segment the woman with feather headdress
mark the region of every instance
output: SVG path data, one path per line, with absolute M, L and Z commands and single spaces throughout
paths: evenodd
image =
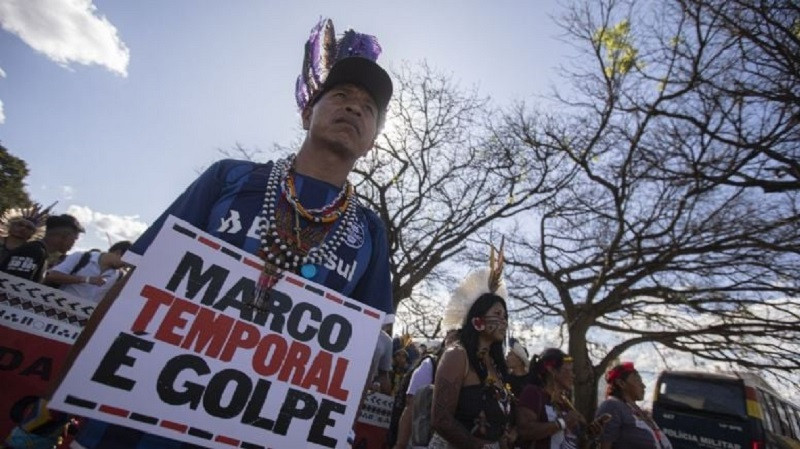
M 513 440 L 513 432 L 510 428 L 513 396 L 503 380 L 508 375 L 503 349 L 508 319 L 505 298 L 507 294 L 502 277 L 502 247 L 496 258 L 493 248 L 489 268 L 471 272 L 453 294 L 445 310 L 442 325 L 445 331 L 460 327 L 459 341 L 445 351 L 437 368 L 433 398 L 432 423 L 435 433 L 429 445 L 432 449 L 457 448 L 494 449 L 511 447 Z

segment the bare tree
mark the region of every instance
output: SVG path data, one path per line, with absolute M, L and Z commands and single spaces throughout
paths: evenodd
M 489 227 L 495 220 L 513 217 L 534 207 L 551 196 L 569 181 L 571 174 L 561 167 L 568 159 L 545 148 L 540 150 L 527 148 L 525 157 L 519 157 L 525 146 L 523 136 L 496 129 L 495 113 L 488 98 L 481 97 L 475 89 L 464 89 L 448 75 L 441 73 L 422 62 L 405 65 L 393 74 L 395 89 L 385 130 L 378 139 L 374 150 L 356 164 L 353 180 L 360 200 L 378 213 L 387 229 L 391 256 L 393 300 L 396 309 L 402 300 L 411 299 L 408 309 L 419 313 L 407 314 L 408 319 L 416 315 L 417 323 L 408 323 L 414 331 L 427 338 L 437 338 L 441 307 L 429 302 L 431 289 L 451 287 L 454 280 L 446 264 L 464 250 L 468 238 Z M 270 153 L 237 144 L 229 150 L 220 150 L 220 154 L 252 160 L 262 159 Z M 271 154 L 289 153 L 287 148 L 275 146 Z
M 415 66 L 405 66 L 395 75 L 396 87 L 386 130 L 376 144 L 376 149 L 358 163 L 355 171 L 360 177 L 356 184 L 359 195 L 380 216 L 387 228 L 392 262 L 393 299 L 395 306 L 412 295 L 415 288 L 425 283 L 448 282 L 445 262 L 450 261 L 465 248 L 466 239 L 498 219 L 509 218 L 531 209 L 569 182 L 569 174 L 560 169 L 565 157 L 549 153 L 549 149 L 527 149 L 526 157 L 519 157 L 524 142 L 507 133 L 497 133 L 492 119 L 494 114 L 487 99 L 480 97 L 475 91 L 463 90 L 447 75 L 439 73 L 423 63 Z
M 401 302 L 396 311 L 398 320 L 403 323 L 402 327 L 395 326 L 394 331 L 403 334 L 407 334 L 416 339 L 431 340 L 441 339 L 443 337 L 441 329 L 441 322 L 444 311 L 445 305 L 442 301 L 438 301 L 436 295 L 432 294 L 429 283 L 415 289 L 415 293 L 410 297 Z
M 588 0 L 572 4 L 561 25 L 584 52 L 583 65 L 566 73 L 575 89 L 559 97 L 561 118 L 548 120 L 520 108 L 507 117 L 505 127 L 534 153 L 567 157 L 577 174 L 551 198 L 537 205 L 538 220 L 524 234 L 514 236 L 508 264 L 514 268 L 512 284 L 529 318 L 562 322 L 568 333 L 576 374 L 576 405 L 587 415 L 596 407 L 598 381 L 611 362 L 634 345 L 653 342 L 707 359 L 733 362 L 741 366 L 787 372 L 800 368 L 800 357 L 793 343 L 800 337 L 800 230 L 800 189 L 776 184 L 778 167 L 790 176 L 797 162 L 796 105 L 768 99 L 775 85 L 757 77 L 758 66 L 781 56 L 764 51 L 752 61 L 735 45 L 745 45 L 707 3 L 676 0 L 668 2 Z M 731 88 L 735 79 L 747 80 L 749 96 Z M 797 97 L 797 81 L 782 80 L 793 96 Z M 769 16 L 753 16 L 750 27 L 758 28 Z
M 675 49 L 671 55 L 672 67 L 667 71 L 672 89 L 680 90 L 690 86 L 697 101 L 683 103 L 683 107 L 651 105 L 660 114 L 694 126 L 702 137 L 715 142 L 715 151 L 696 151 L 681 155 L 694 175 L 730 185 L 759 187 L 768 193 L 800 189 L 800 5 L 795 1 L 705 0 L 680 0 L 678 4 L 686 24 L 679 35 L 673 36 Z

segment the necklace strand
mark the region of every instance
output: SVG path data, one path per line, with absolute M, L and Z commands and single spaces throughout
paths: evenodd
M 359 204 L 351 185 L 347 183 L 338 196 L 332 203 L 321 208 L 324 214 L 326 209 L 335 208 L 336 217 L 332 220 L 316 220 L 307 218 L 305 214 L 312 214 L 317 211 L 302 208 L 296 193 L 291 197 L 289 192 L 281 188 L 287 178 L 291 178 L 294 156 L 275 162 L 268 178 L 262 210 L 262 216 L 260 232 L 261 242 L 261 251 L 266 262 L 272 263 L 281 269 L 293 271 L 305 264 L 321 265 L 336 252 L 345 238 L 353 228 L 357 219 L 356 212 Z M 277 196 L 279 189 L 291 208 L 312 223 L 329 223 L 340 217 L 343 221 L 324 237 L 319 245 L 312 246 L 307 252 L 302 251 L 300 243 L 292 245 L 280 237 L 276 215 Z M 293 231 L 297 234 L 300 230 L 300 222 L 296 221 Z M 342 206 L 336 207 L 338 202 L 342 202 Z
M 282 271 L 287 270 L 296 273 L 299 267 L 303 276 L 310 279 L 316 275 L 316 265 L 321 265 L 333 256 L 347 236 L 353 231 L 357 218 L 358 201 L 351 186 L 348 182 L 333 202 L 318 209 L 308 210 L 302 207 L 297 194 L 294 190 L 293 171 L 294 156 L 274 162 L 267 180 L 261 214 L 261 225 L 259 230 L 261 247 L 258 255 L 264 260 L 264 266 L 257 283 L 253 299 L 248 305 L 256 309 L 265 310 L 268 305 L 271 290 L 282 276 Z M 287 207 L 294 210 L 294 222 L 291 230 L 279 229 L 279 224 L 285 224 L 286 220 L 279 221 L 276 213 L 280 200 L 286 200 Z M 310 243 L 308 250 L 304 250 L 301 238 L 301 232 L 322 225 L 329 225 L 335 227 L 334 232 L 312 229 L 312 235 L 316 235 L 317 244 Z M 319 214 L 327 215 L 331 210 L 335 216 L 332 220 L 314 219 Z M 312 222 L 310 226 L 301 230 L 300 215 Z M 295 241 L 281 238 L 281 231 L 292 231 L 284 235 L 294 235 Z M 341 218 L 338 226 L 332 222 Z

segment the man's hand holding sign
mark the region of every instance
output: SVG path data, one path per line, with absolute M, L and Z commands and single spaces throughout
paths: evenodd
M 261 265 L 256 257 L 209 236 L 174 217 L 167 220 L 122 291 L 101 322 L 58 389 L 49 405 L 53 408 L 200 445 L 220 447 L 346 447 L 346 435 L 352 427 L 367 371 L 348 368 L 369 365 L 384 313 L 301 278 L 285 272 L 270 294 L 267 306 L 262 311 L 246 305 L 254 296 Z

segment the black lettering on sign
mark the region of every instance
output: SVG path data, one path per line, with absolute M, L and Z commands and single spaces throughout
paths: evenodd
M 334 427 L 337 421 L 330 417 L 331 413 L 337 413 L 343 415 L 346 409 L 344 404 L 328 400 L 329 399 L 323 399 L 316 415 L 309 430 L 309 434 L 307 441 L 324 446 L 331 447 L 336 447 L 336 439 L 329 437 L 324 434 L 326 427 Z
M 318 329 L 306 323 L 304 331 L 299 328 L 304 314 L 308 312 L 308 320 L 318 323 L 322 320 L 322 314 L 319 308 L 310 303 L 298 303 L 292 310 L 289 316 L 288 332 L 291 337 L 302 342 L 307 342 L 315 337 Z
M 200 303 L 211 306 L 220 293 L 222 287 L 229 273 L 227 269 L 213 264 L 203 273 L 203 261 L 201 257 L 197 255 L 187 251 L 181 260 L 165 288 L 177 294 L 177 289 L 181 282 L 188 277 L 186 281 L 186 291 L 184 297 L 193 300 L 200 290 L 208 284 L 207 288 Z
M 19 369 L 19 375 L 26 376 L 36 376 L 45 381 L 50 380 L 53 367 L 53 362 L 52 358 L 43 356 L 36 359 L 28 365 L 25 359 L 24 354 L 21 350 L 0 346 L 0 371 L 11 371 Z
M 271 386 L 271 382 L 264 379 L 259 378 L 257 382 L 251 399 L 242 417 L 242 422 L 250 425 L 256 427 L 271 431 L 274 425 L 274 421 L 263 417 L 259 415 L 262 409 Z
M 101 361 L 91 379 L 99 383 L 116 388 L 129 391 L 134 387 L 135 381 L 116 374 L 117 370 L 123 365 L 133 367 L 137 359 L 128 355 L 129 350 L 134 349 L 150 353 L 155 343 L 137 337 L 133 335 L 121 332 L 117 337 L 110 347 L 108 351 Z
M 41 357 L 35 361 L 28 367 L 20 371 L 20 375 L 27 376 L 39 376 L 43 381 L 49 381 L 52 370 L 52 359 L 47 357 Z
M 245 321 L 254 322 L 257 324 L 264 324 L 256 321 L 253 316 L 255 308 L 245 305 L 252 303 L 252 299 L 255 295 L 255 281 L 246 277 L 242 277 L 230 288 L 220 300 L 213 304 L 213 308 L 224 312 L 229 307 L 238 310 L 240 318 Z
M 5 371 L 9 370 L 13 370 L 17 368 L 21 365 L 24 358 L 23 353 L 20 351 L 12 348 L 4 347 L 0 346 L 0 369 Z
M 213 416 L 225 419 L 232 418 L 239 415 L 242 411 L 247 403 L 252 387 L 252 382 L 248 376 L 244 373 L 234 369 L 226 369 L 219 372 L 213 376 L 207 387 L 206 392 L 203 397 L 203 403 L 204 407 L 209 414 Z M 233 394 L 227 407 L 221 403 L 226 390 L 229 386 L 233 386 Z
M 267 313 L 264 317 L 264 325 L 269 317 L 270 319 L 269 330 L 282 335 L 285 324 L 285 314 L 289 312 L 292 309 L 293 303 L 290 297 L 284 293 L 277 290 L 270 291 L 268 301 L 264 308 Z
M 225 419 L 233 419 L 239 416 L 241 423 L 281 435 L 286 436 L 293 420 L 311 421 L 307 438 L 309 442 L 332 448 L 336 446 L 336 440 L 326 435 L 325 431 L 330 427 L 335 427 L 338 419 L 331 415 L 343 415 L 346 409 L 344 404 L 325 399 L 319 401 L 313 394 L 289 387 L 279 410 L 264 408 L 273 383 L 263 378 L 251 379 L 246 373 L 230 368 L 212 374 L 207 363 L 197 355 L 186 354 L 174 357 L 167 362 L 158 377 L 157 385 L 158 397 L 168 405 L 187 405 L 194 410 L 201 409 L 210 416 Z M 262 414 L 276 413 L 276 418 L 268 418 Z M 206 384 L 200 379 L 211 374 Z
M 175 389 L 174 382 L 181 371 L 190 369 L 200 376 L 205 375 L 210 373 L 210 369 L 206 362 L 200 357 L 192 355 L 179 355 L 169 360 L 166 364 L 158 377 L 157 386 L 157 392 L 162 401 L 171 405 L 180 405 L 188 403 L 193 410 L 197 409 L 203 394 L 204 386 L 191 382 L 187 381 L 183 382 L 184 388 L 181 392 Z
M 318 406 L 316 399 L 311 394 L 291 388 L 289 388 L 284 402 L 280 410 L 279 415 L 274 427 L 273 432 L 280 435 L 286 435 L 290 424 L 293 418 L 308 420 L 314 416 Z
M 321 347 L 331 352 L 336 353 L 340 352 L 347 348 L 352 334 L 352 324 L 344 317 L 337 314 L 331 314 L 324 319 L 320 326 L 318 340 Z

